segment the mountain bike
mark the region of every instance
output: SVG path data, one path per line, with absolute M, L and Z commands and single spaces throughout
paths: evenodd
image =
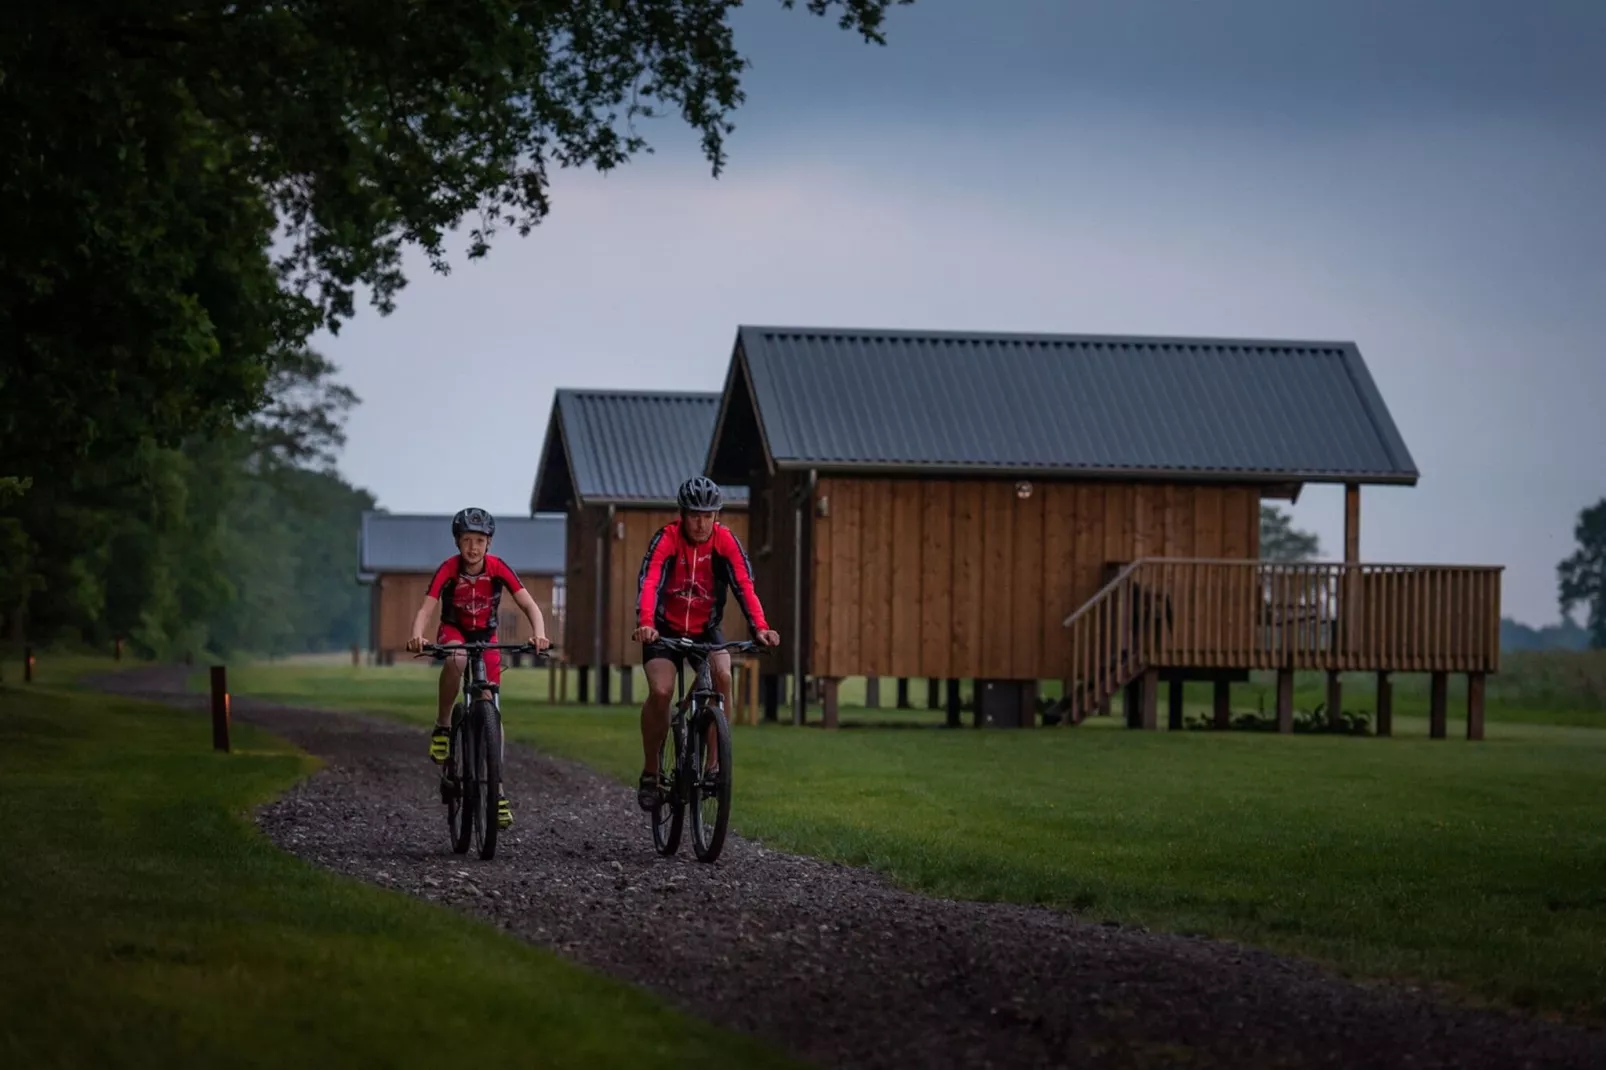
M 440 792 L 447 809 L 448 828 L 454 853 L 466 853 L 472 841 L 482 860 L 494 858 L 498 832 L 497 813 L 502 776 L 503 754 L 498 685 L 487 682 L 484 655 L 487 650 L 535 652 L 537 657 L 551 656 L 554 648 L 536 652 L 530 643 L 463 642 L 447 644 L 425 643 L 419 656 L 446 657 L 460 651 L 467 652 L 467 664 L 462 675 L 462 700 L 452 708 L 448 757 L 440 766 Z
M 752 641 L 729 641 L 715 644 L 701 643 L 685 638 L 660 637 L 658 645 L 685 653 L 695 664 L 695 679 L 690 692 L 684 692 L 684 664 L 677 669 L 677 700 L 660 757 L 660 769 L 666 782 L 660 803 L 651 812 L 654 845 L 659 854 L 668 857 L 678 851 L 686 810 L 690 807 L 694 851 L 699 862 L 714 863 L 722 850 L 728 825 L 731 794 L 731 737 L 722 694 L 714 687 L 708 663 L 709 655 L 722 650 L 746 653 L 768 649 Z M 715 736 L 716 769 L 711 776 L 705 774 L 710 728 Z M 672 747 L 673 762 L 666 760 Z

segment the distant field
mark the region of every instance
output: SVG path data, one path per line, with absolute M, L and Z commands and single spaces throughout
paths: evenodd
M 1491 703 L 1487 742 L 1431 741 L 1410 683 L 1400 681 L 1394 740 L 1239 733 L 1129 733 L 1112 717 L 1078 727 L 1017 731 L 800 731 L 784 726 L 737 727 L 735 827 L 778 847 L 873 867 L 905 885 L 939 894 L 1068 906 L 1091 916 L 1227 937 L 1314 957 L 1355 973 L 1443 981 L 1480 998 L 1606 1018 L 1606 731 L 1542 722 L 1606 719 L 1579 704 L 1544 710 Z M 582 761 L 627 784 L 640 769 L 635 709 L 548 708 L 544 671 L 524 669 L 504 676 L 510 736 Z M 424 725 L 431 715 L 433 673 L 422 667 L 345 668 L 246 667 L 232 675 L 234 691 L 292 702 L 371 709 Z M 846 709 L 847 722 L 898 714 Z M 921 710 L 900 716 L 935 723 L 942 712 Z
M 435 1066 L 455 1060 L 506 1066 L 789 1065 L 751 1041 L 690 1020 L 639 990 L 581 969 L 447 909 L 328 873 L 283 854 L 258 833 L 245 813 L 313 770 L 315 762 L 274 737 L 237 724 L 232 755 L 214 755 L 203 721 L 194 715 L 69 689 L 71 673 L 111 667 L 109 659 L 40 658 L 40 682 L 26 687 L 9 665 L 0 697 L 0 870 L 0 1066 Z

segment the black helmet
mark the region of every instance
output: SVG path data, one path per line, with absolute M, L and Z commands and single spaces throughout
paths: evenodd
M 710 479 L 699 475 L 685 481 L 678 490 L 678 504 L 683 511 L 696 512 L 713 512 L 722 508 L 722 493 L 718 485 Z
M 494 517 L 483 509 L 470 507 L 460 511 L 453 517 L 452 530 L 454 540 L 467 532 L 482 533 L 488 538 L 494 537 L 495 525 Z

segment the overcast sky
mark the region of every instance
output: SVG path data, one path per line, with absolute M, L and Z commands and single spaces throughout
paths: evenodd
M 1606 495 L 1606 211 L 1606 1 L 1569 0 L 923 0 L 891 12 L 884 49 L 772 0 L 751 0 L 737 19 L 737 44 L 753 60 L 727 173 L 715 181 L 687 131 L 666 120 L 649 131 L 659 151 L 605 177 L 577 171 L 556 176 L 552 217 L 528 239 L 505 238 L 487 259 L 435 277 L 416 259 L 396 313 L 382 318 L 367 308 L 336 337 L 318 342 L 361 396 L 341 469 L 393 511 L 451 512 L 469 503 L 523 516 L 555 386 L 719 389 L 738 323 L 1347 339 L 1358 343 L 1423 474 L 1418 487 L 1363 491 L 1362 557 L 1371 561 L 1505 564 L 1505 611 L 1533 624 L 1556 620 L 1554 564 L 1570 550 L 1576 512 Z M 1342 547 L 1342 491 L 1314 486 L 1293 510 L 1333 554 Z

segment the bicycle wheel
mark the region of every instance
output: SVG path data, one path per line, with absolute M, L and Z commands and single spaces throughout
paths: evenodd
M 494 857 L 499 829 L 497 822 L 502 763 L 499 712 L 495 704 L 487 699 L 476 703 L 477 714 L 475 718 L 479 740 L 478 750 L 480 754 L 480 806 L 476 809 L 475 820 L 480 859 L 488 860 Z
M 700 862 L 710 863 L 716 861 L 722 850 L 727 831 L 731 796 L 731 740 L 728 722 L 719 704 L 711 703 L 705 706 L 696 720 L 696 728 L 691 734 L 691 765 L 694 787 L 690 794 L 694 853 Z M 716 775 L 711 778 L 703 776 L 706 765 L 710 725 L 715 736 Z
M 473 773 L 476 766 L 476 742 L 473 733 L 469 731 L 471 718 L 460 714 L 453 722 L 449 761 L 453 767 L 452 774 L 455 778 L 455 797 L 449 805 L 449 819 L 454 853 L 462 854 L 467 852 L 474 833 L 474 814 L 478 800 L 477 787 Z
M 668 786 L 664 801 L 652 809 L 652 830 L 655 848 L 661 856 L 672 856 L 678 850 L 684 819 L 684 803 L 681 795 L 679 775 L 683 748 L 683 723 L 677 719 L 671 723 L 670 731 L 660 750 L 660 769 L 665 773 Z M 673 761 L 669 761 L 671 744 L 673 748 Z

